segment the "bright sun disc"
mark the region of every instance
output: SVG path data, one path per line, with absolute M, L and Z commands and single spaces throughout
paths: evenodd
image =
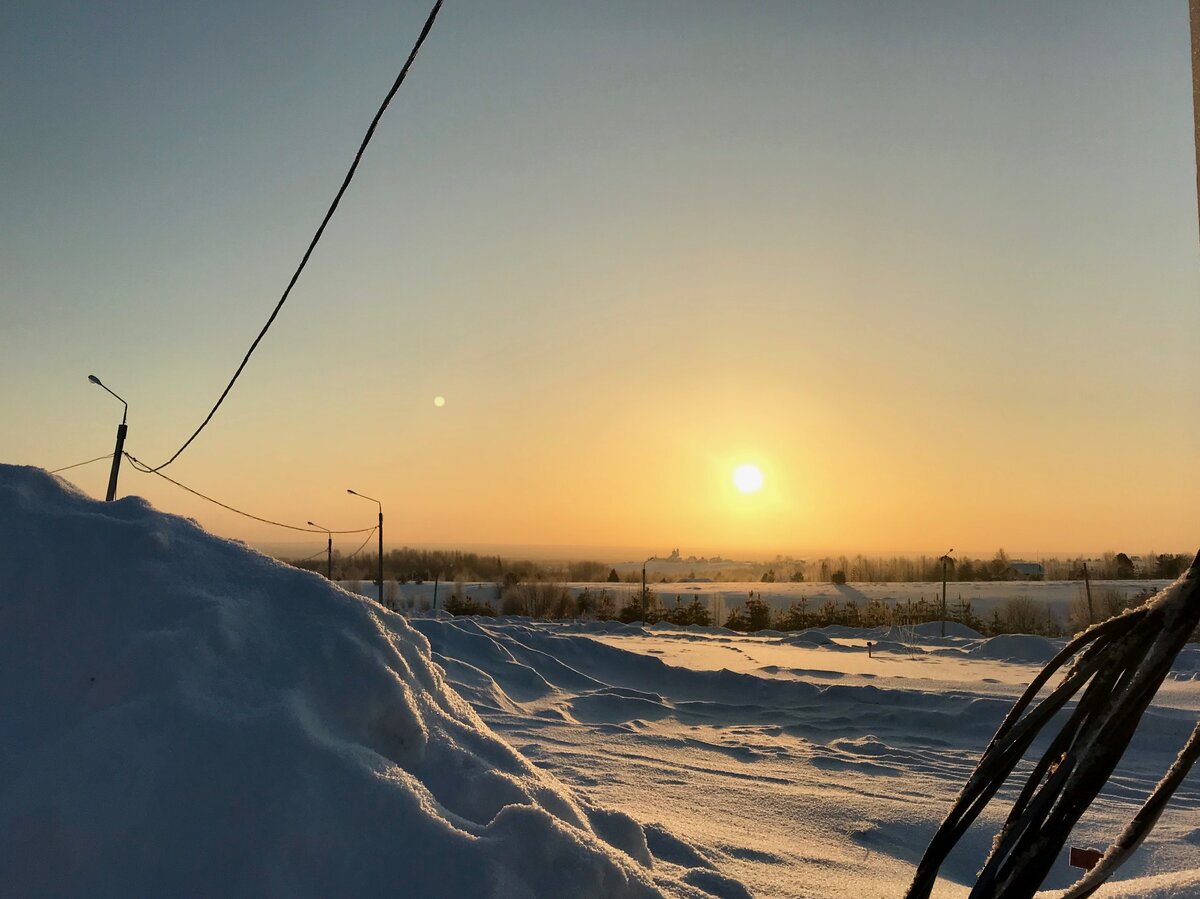
M 758 467 L 750 464 L 744 464 L 737 467 L 733 473 L 732 479 L 736 488 L 743 493 L 751 493 L 759 491 L 763 485 L 763 473 Z

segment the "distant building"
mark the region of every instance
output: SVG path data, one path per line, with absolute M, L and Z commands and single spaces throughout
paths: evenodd
M 1021 562 L 1012 562 L 1006 570 L 1006 575 L 1012 579 L 1023 580 L 1044 580 L 1044 569 L 1041 563 Z

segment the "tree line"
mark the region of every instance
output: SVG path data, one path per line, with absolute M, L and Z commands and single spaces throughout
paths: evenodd
M 806 597 L 796 600 L 786 609 L 775 608 L 752 590 L 721 622 L 714 621 L 709 605 L 696 596 L 686 599 L 675 595 L 673 603 L 651 588 L 619 597 L 609 588 L 587 588 L 576 594 L 560 583 L 519 584 L 503 590 L 498 606 L 469 597 L 459 583 L 443 607 L 451 615 L 518 615 L 547 620 L 583 619 L 707 626 L 717 623 L 730 630 L 745 632 L 774 631 L 787 632 L 838 625 L 853 628 L 908 627 L 943 620 L 941 601 L 921 599 L 888 603 L 880 599 L 836 601 L 831 598 L 811 607 Z M 1149 588 L 1131 595 L 1117 589 L 1095 590 L 1089 603 L 1083 594 L 1069 606 L 1066 620 L 1061 620 L 1049 603 L 1036 601 L 1024 593 L 1007 599 L 985 616 L 977 615 L 970 600 L 958 597 L 946 603 L 945 620 L 958 623 L 987 637 L 1005 634 L 1027 634 L 1054 637 L 1069 636 L 1125 610 L 1141 604 L 1155 592 Z M 1200 640 L 1200 628 L 1192 639 Z
M 384 553 L 384 578 L 404 583 L 463 580 L 489 582 L 510 586 L 517 583 L 554 581 L 575 583 L 640 582 L 640 568 L 620 573 L 612 566 L 594 559 L 559 563 L 540 562 L 452 550 L 424 550 L 405 547 Z M 768 563 L 732 563 L 729 569 L 715 573 L 712 579 L 732 581 L 847 583 L 936 582 L 943 578 L 942 558 L 929 556 L 877 558 L 859 554 L 849 558 L 844 555 L 808 561 L 781 556 Z M 1189 554 L 1153 553 L 1134 557 L 1122 552 L 1107 552 L 1096 558 L 1041 559 L 1042 574 L 1030 579 L 1061 580 L 1083 580 L 1085 571 L 1092 580 L 1174 579 L 1185 571 L 1193 558 Z M 951 559 L 945 566 L 946 579 L 952 582 L 1016 580 L 1021 578 L 1004 548 L 988 559 L 964 557 Z M 336 550 L 332 556 L 335 580 L 375 580 L 378 569 L 378 554 L 369 552 L 346 556 Z M 327 568 L 324 555 L 291 563 L 323 574 Z M 656 583 L 669 583 L 694 579 L 695 571 L 676 576 L 653 572 Z

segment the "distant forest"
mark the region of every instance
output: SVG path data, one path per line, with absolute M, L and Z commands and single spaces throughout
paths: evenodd
M 624 564 L 620 573 L 611 565 L 594 560 L 554 563 L 505 559 L 501 557 L 460 551 L 424 550 L 405 547 L 384 553 L 384 579 L 402 582 L 459 581 L 489 582 L 507 586 L 528 582 L 568 582 L 573 583 L 640 582 L 641 569 Z M 843 583 L 932 582 L 941 581 L 944 567 L 939 557 L 927 556 L 882 558 L 844 555 L 807 561 L 781 556 L 770 562 L 750 563 L 730 562 L 727 568 L 713 571 L 711 567 L 696 566 L 697 570 L 688 570 L 688 560 L 671 561 L 669 573 L 650 567 L 650 579 L 655 583 L 672 583 L 690 580 Z M 1093 580 L 1173 579 L 1185 570 L 1193 559 L 1188 554 L 1148 554 L 1134 557 L 1122 552 L 1108 552 L 1097 558 L 1040 559 L 1041 572 L 1030 574 L 1012 566 L 1019 563 L 1000 548 L 990 559 L 954 558 L 945 567 L 948 582 L 1024 580 L 1083 580 L 1085 563 Z M 346 556 L 335 550 L 333 557 L 334 578 L 341 580 L 374 580 L 377 576 L 378 554 L 367 552 Z M 320 573 L 326 572 L 326 554 L 290 563 Z

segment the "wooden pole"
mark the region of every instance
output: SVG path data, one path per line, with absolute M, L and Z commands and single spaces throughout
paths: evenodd
M 1197 192 L 1198 216 L 1200 216 L 1200 0 L 1189 0 L 1190 16 L 1192 55 L 1193 92 L 1195 131 L 1195 143 L 1197 158 Z
M 1090 579 L 1086 561 L 1083 566 L 1087 604 L 1089 616 L 1089 626 L 1095 623 L 1092 597 L 1090 589 Z

